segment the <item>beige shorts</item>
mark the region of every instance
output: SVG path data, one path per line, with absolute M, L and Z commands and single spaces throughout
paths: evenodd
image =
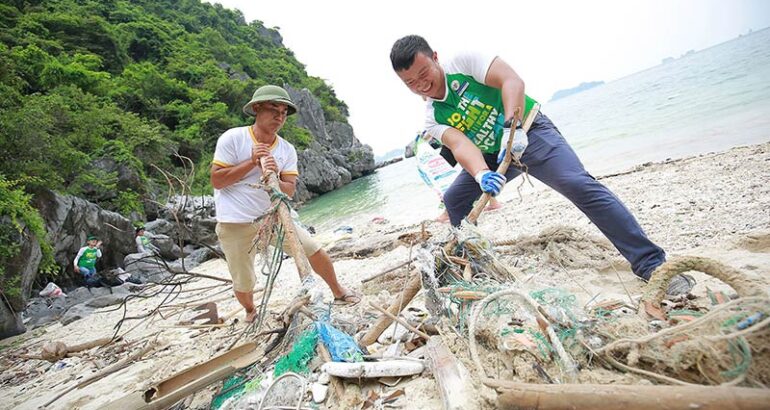
M 233 280 L 233 289 L 240 292 L 252 292 L 256 283 L 254 264 L 257 251 L 253 244 L 257 234 L 257 225 L 249 223 L 217 223 L 215 230 L 226 258 L 229 271 Z M 306 230 L 295 224 L 295 231 L 306 255 L 311 256 L 320 250 L 321 246 L 314 240 Z M 287 243 L 284 241 L 284 251 L 287 251 Z

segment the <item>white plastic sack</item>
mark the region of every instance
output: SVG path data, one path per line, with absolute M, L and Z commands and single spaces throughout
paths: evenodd
M 458 170 L 454 168 L 440 155 L 438 151 L 432 148 L 429 143 L 421 137 L 417 137 L 415 145 L 418 172 L 425 183 L 437 193 L 441 199 L 444 193 L 454 181 L 459 174 Z
M 61 297 L 66 297 L 67 295 L 62 291 L 60 287 L 53 282 L 49 282 L 45 288 L 38 293 L 42 297 L 48 297 L 52 298 Z

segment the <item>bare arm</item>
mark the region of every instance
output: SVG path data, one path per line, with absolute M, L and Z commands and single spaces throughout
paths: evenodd
M 523 116 L 525 104 L 525 85 L 523 81 L 513 69 L 504 61 L 497 56 L 490 66 L 485 79 L 486 85 L 500 89 L 502 94 L 502 99 L 506 120 L 513 118 L 518 107 L 517 119 L 521 120 Z
M 296 185 L 297 175 L 287 174 L 289 175 L 279 175 L 279 184 L 281 191 L 289 197 L 293 197 L 295 193 L 296 189 Z
M 240 180 L 255 167 L 259 166 L 261 157 L 270 156 L 269 146 L 265 144 L 255 144 L 252 148 L 252 154 L 250 159 L 231 167 L 223 167 L 212 163 L 210 174 L 210 182 L 215 189 L 222 189 L 228 186 L 232 185 Z
M 81 248 L 78 252 L 73 262 L 75 269 L 77 272 L 78 263 L 80 258 L 83 254 L 84 252 L 84 248 Z
M 489 169 L 480 150 L 474 145 L 472 141 L 461 132 L 454 128 L 449 128 L 442 134 L 442 143 L 450 149 L 455 158 L 468 173 L 474 176 L 480 171 Z
M 212 186 L 216 189 L 222 189 L 234 184 L 243 178 L 250 171 L 257 166 L 250 160 L 248 160 L 231 167 L 224 167 L 214 164 L 211 165 L 210 179 Z

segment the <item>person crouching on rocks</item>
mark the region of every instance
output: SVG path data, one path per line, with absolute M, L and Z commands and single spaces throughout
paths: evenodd
M 136 234 L 135 241 L 137 248 L 137 252 L 142 253 L 158 253 L 159 249 L 151 243 L 149 238 L 145 234 L 145 230 L 144 226 L 140 226 L 136 228 L 135 233 Z
M 98 258 L 102 257 L 101 247 L 102 243 L 96 236 L 90 235 L 87 238 L 87 246 L 80 248 L 74 260 L 74 265 L 75 271 L 81 273 L 83 276 L 87 286 L 100 286 L 101 284 L 97 274 L 95 266 Z

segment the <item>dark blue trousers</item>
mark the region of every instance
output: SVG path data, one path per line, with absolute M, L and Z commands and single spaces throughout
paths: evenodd
M 541 181 L 567 198 L 585 214 L 613 244 L 631 265 L 633 272 L 647 281 L 654 269 L 665 261 L 665 253 L 662 248 L 650 241 L 632 214 L 616 196 L 587 172 L 575 153 L 551 121 L 544 115 L 539 113 L 528 133 L 529 144 L 521 159 L 528 168 L 529 174 Z M 482 193 L 478 184 L 468 172 L 463 170 L 444 195 L 444 200 L 452 225 L 458 226 L 471 210 L 474 202 L 480 197 Z M 511 166 L 505 175 L 509 182 L 520 174 L 521 170 Z M 497 168 L 496 155 L 485 155 L 486 164 L 493 170 Z

